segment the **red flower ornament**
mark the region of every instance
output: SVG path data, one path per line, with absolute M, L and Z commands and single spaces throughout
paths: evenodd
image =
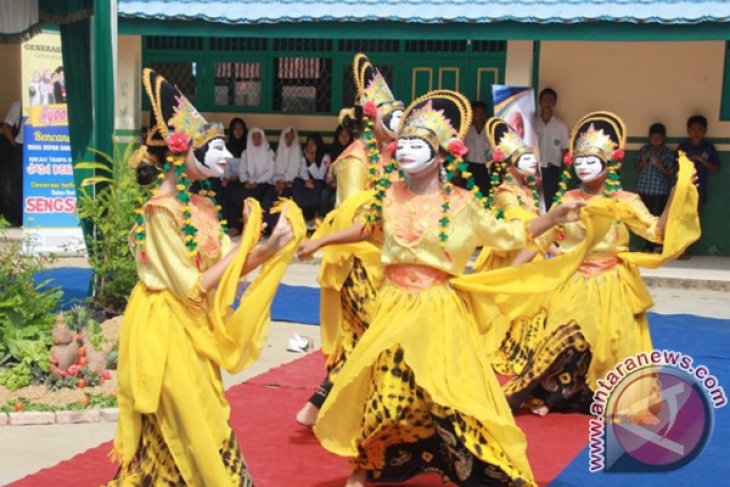
M 452 154 L 458 157 L 463 157 L 468 153 L 468 149 L 462 141 L 458 139 L 454 139 L 449 142 L 448 147 L 448 151 Z
M 366 115 L 371 118 L 375 118 L 377 114 L 377 106 L 372 100 L 368 100 L 363 106 L 363 113 Z
M 492 157 L 493 161 L 497 162 L 501 162 L 505 160 L 506 155 L 501 149 L 497 149 L 493 152 Z
M 190 142 L 190 138 L 187 133 L 181 132 L 176 132 L 167 137 L 167 144 L 170 151 L 176 154 L 183 154 L 187 152 Z
M 563 159 L 563 162 L 566 167 L 572 166 L 573 162 L 573 156 L 570 152 L 566 153 Z
M 623 160 L 625 155 L 625 153 L 622 149 L 618 149 L 613 151 L 612 156 L 612 160 L 618 162 Z

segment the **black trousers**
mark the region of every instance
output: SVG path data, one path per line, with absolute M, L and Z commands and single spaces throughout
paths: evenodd
M 486 164 L 480 163 L 467 162 L 468 166 L 468 171 L 472 174 L 475 184 L 485 196 L 488 195 L 490 188 L 490 174 Z M 453 181 L 456 186 L 461 187 L 466 189 L 466 180 L 458 177 Z
M 542 175 L 542 187 L 545 200 L 545 206 L 547 211 L 552 206 L 554 198 L 558 190 L 558 184 L 560 180 L 561 168 L 548 163 L 548 166 L 541 169 Z

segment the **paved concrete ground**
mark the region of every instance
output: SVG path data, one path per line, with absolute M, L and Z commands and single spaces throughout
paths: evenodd
M 112 422 L 81 425 L 61 425 L 14 427 L 0 427 L 0 485 L 21 478 L 42 468 L 51 466 L 60 461 L 113 438 L 115 426 Z M 656 304 L 653 311 L 664 314 L 685 313 L 718 318 L 730 319 L 730 293 L 704 289 L 690 289 L 651 287 Z M 294 332 L 312 337 L 319 346 L 319 331 L 317 327 L 290 323 L 273 323 L 268 337 L 267 344 L 258 363 L 243 373 L 232 376 L 225 374 L 224 379 L 227 388 L 279 365 L 303 356 L 286 351 L 286 341 Z M 665 272 L 675 272 L 677 278 L 713 279 L 718 277 L 730 281 L 730 259 L 698 258 L 672 264 Z M 283 282 L 290 285 L 315 286 L 318 267 L 310 264 L 294 263 L 287 272 Z M 65 259 L 60 265 L 81 265 L 84 261 L 77 261 L 72 264 Z

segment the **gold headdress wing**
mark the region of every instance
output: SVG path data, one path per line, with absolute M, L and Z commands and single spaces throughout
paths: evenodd
M 526 153 L 534 153 L 534 149 L 526 145 L 524 141 L 511 126 L 502 119 L 497 117 L 491 117 L 486 124 L 486 134 L 491 146 L 492 146 L 497 154 L 501 153 L 501 157 L 495 157 L 495 159 L 502 160 L 510 160 L 514 163 L 519 156 Z
M 152 69 L 146 68 L 143 71 L 143 84 L 150 101 L 151 109 L 151 114 L 146 144 L 150 146 L 166 146 L 166 140 L 172 132 L 185 132 L 190 138 L 194 148 L 203 147 L 207 142 L 216 137 L 222 137 L 224 133 L 223 125 L 216 123 L 208 123 L 177 87 L 172 84 Z
M 403 110 L 404 106 L 402 102 L 396 99 L 385 78 L 378 68 L 372 65 L 368 57 L 364 53 L 359 53 L 355 55 L 353 62 L 353 72 L 355 83 L 357 89 L 358 103 L 363 104 L 370 100 L 379 108 L 382 118 L 397 109 Z
M 425 138 L 436 151 L 440 148 L 448 152 L 450 142 L 457 140 L 463 141 L 471 124 L 472 114 L 470 103 L 461 93 L 447 90 L 437 90 L 426 94 L 412 102 L 406 109 L 403 116 L 398 136 L 405 137 L 411 136 Z

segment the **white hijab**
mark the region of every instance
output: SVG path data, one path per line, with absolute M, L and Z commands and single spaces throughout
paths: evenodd
M 271 150 L 267 139 L 263 130 L 257 127 L 252 127 L 247 133 L 246 160 L 247 170 L 249 178 L 256 180 L 268 169 L 272 161 L 270 154 Z M 257 148 L 253 143 L 253 135 L 260 132 L 262 139 L 262 143 Z
M 302 158 L 302 152 L 301 145 L 297 131 L 292 127 L 286 127 L 281 133 L 277 149 L 275 163 L 275 172 L 274 181 L 293 181 L 299 175 Z M 294 136 L 291 146 L 286 146 L 286 134 L 292 131 Z

